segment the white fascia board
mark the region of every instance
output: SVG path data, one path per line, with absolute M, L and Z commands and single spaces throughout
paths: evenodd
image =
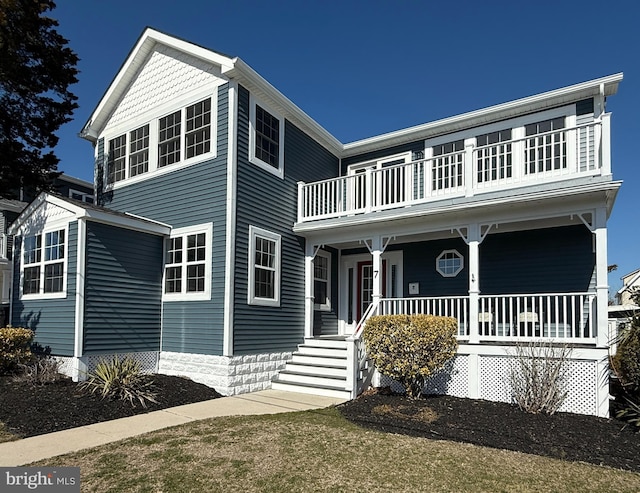
M 93 188 L 94 184 L 91 182 L 78 178 L 68 175 L 64 173 L 58 177 L 58 180 L 64 181 L 69 183 L 78 185 L 83 186 L 87 188 Z
M 80 214 L 83 209 L 58 198 L 56 196 L 43 192 L 27 206 L 13 223 L 7 232 L 11 235 L 15 235 L 25 223 L 31 215 L 33 215 L 45 202 L 49 202 L 70 212 L 76 215 Z
M 87 209 L 82 211 L 84 212 L 76 217 L 80 218 L 85 218 L 92 221 L 115 226 L 140 232 L 164 236 L 169 236 L 172 228 L 169 225 L 148 219 L 139 217 L 132 214 L 126 213 L 129 217 L 125 217 L 91 209 Z
M 108 118 L 137 74 L 139 68 L 153 50 L 156 44 L 162 44 L 213 64 L 220 66 L 223 71 L 233 66 L 232 59 L 207 49 L 163 33 L 150 28 L 146 28 L 109 86 L 107 90 L 80 133 L 80 137 L 95 142 Z
M 222 74 L 239 82 L 260 100 L 263 100 L 275 109 L 281 112 L 283 116 L 305 130 L 322 145 L 339 156 L 343 150 L 343 144 L 332 135 L 296 105 L 241 59 L 237 57 L 233 59 L 233 67 L 222 67 Z
M 343 158 L 382 148 L 428 138 L 434 136 L 486 124 L 490 122 L 512 118 L 516 116 L 543 110 L 547 108 L 567 104 L 598 95 L 602 90 L 604 96 L 612 95 L 617 92 L 618 85 L 624 76 L 621 72 L 609 76 L 554 90 L 505 103 L 393 132 L 345 144 Z

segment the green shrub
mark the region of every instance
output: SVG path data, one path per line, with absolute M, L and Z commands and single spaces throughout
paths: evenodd
M 380 373 L 396 380 L 404 387 L 411 398 L 420 398 L 426 379 L 441 369 L 455 354 L 458 346 L 456 338 L 457 322 L 456 318 L 428 315 L 387 315 L 370 317 L 364 328 L 363 335 L 368 355 Z
M 139 362 L 128 356 L 121 359 L 116 355 L 108 360 L 102 359 L 96 366 L 95 372 L 89 373 L 87 380 L 79 384 L 80 388 L 94 394 L 99 394 L 104 398 L 128 400 L 134 408 L 136 399 L 146 409 L 147 401 L 156 403 L 156 394 L 153 388 L 153 382 L 150 376 L 142 373 Z
M 611 359 L 611 366 L 625 391 L 635 397 L 640 397 L 640 316 L 636 316 L 632 321 L 621 333 L 618 341 L 616 354 Z
M 33 355 L 31 351 L 31 346 L 34 336 L 34 331 L 23 328 L 5 327 L 7 328 L 0 328 L 0 374 L 5 374 L 14 372 L 20 365 L 29 363 L 33 359 Z

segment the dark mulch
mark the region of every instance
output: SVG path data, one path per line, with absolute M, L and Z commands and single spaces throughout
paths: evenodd
M 640 472 L 640 434 L 624 422 L 570 413 L 557 413 L 551 416 L 527 414 L 515 406 L 503 403 L 443 396 L 433 396 L 420 400 L 411 400 L 404 396 L 382 391 L 370 391 L 338 407 L 347 419 L 364 427 L 386 432 L 436 439 L 470 443 L 478 445 L 510 450 L 573 461 L 580 461 Z
M 127 401 L 103 399 L 99 396 L 80 391 L 77 384 L 67 379 L 42 385 L 35 385 L 15 382 L 11 377 L 0 377 L 0 422 L 4 423 L 9 431 L 21 437 L 28 437 L 158 410 L 167 408 L 221 397 L 214 389 L 182 377 L 162 375 L 153 375 L 154 386 L 157 392 L 156 399 L 159 403 L 148 403 L 146 409 L 137 402 L 135 408 Z

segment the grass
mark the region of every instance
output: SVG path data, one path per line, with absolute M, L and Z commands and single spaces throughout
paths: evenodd
M 261 416 L 217 418 L 150 433 L 142 436 L 41 462 L 40 466 L 80 466 L 82 476 L 82 491 L 93 492 L 240 492 L 325 491 L 416 492 L 461 491 L 514 492 L 595 491 L 640 492 L 640 474 L 580 463 L 573 463 L 536 456 L 463 444 L 382 433 L 360 428 L 344 419 L 335 408 L 324 410 Z

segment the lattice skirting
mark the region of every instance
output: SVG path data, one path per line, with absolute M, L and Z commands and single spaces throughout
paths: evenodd
M 478 398 L 486 400 L 512 403 L 513 399 L 509 377 L 514 356 L 505 355 L 477 355 L 459 354 L 441 371 L 429 379 L 423 391 L 428 394 L 441 394 L 462 397 Z M 606 365 L 602 366 L 597 359 L 589 360 L 575 359 L 568 362 L 567 396 L 559 411 L 608 417 L 606 401 L 608 397 L 608 385 Z M 376 385 L 391 386 L 392 390 L 399 392 L 405 390 L 397 382 L 387 376 L 378 376 Z M 604 399 L 604 405 L 600 404 Z
M 147 373 L 157 373 L 158 369 L 159 352 L 155 351 L 149 352 L 137 352 L 91 355 L 86 358 L 86 363 L 88 372 L 91 372 L 95 370 L 97 364 L 101 361 L 109 361 L 116 355 L 121 359 L 126 357 L 130 357 L 140 363 L 142 372 Z

